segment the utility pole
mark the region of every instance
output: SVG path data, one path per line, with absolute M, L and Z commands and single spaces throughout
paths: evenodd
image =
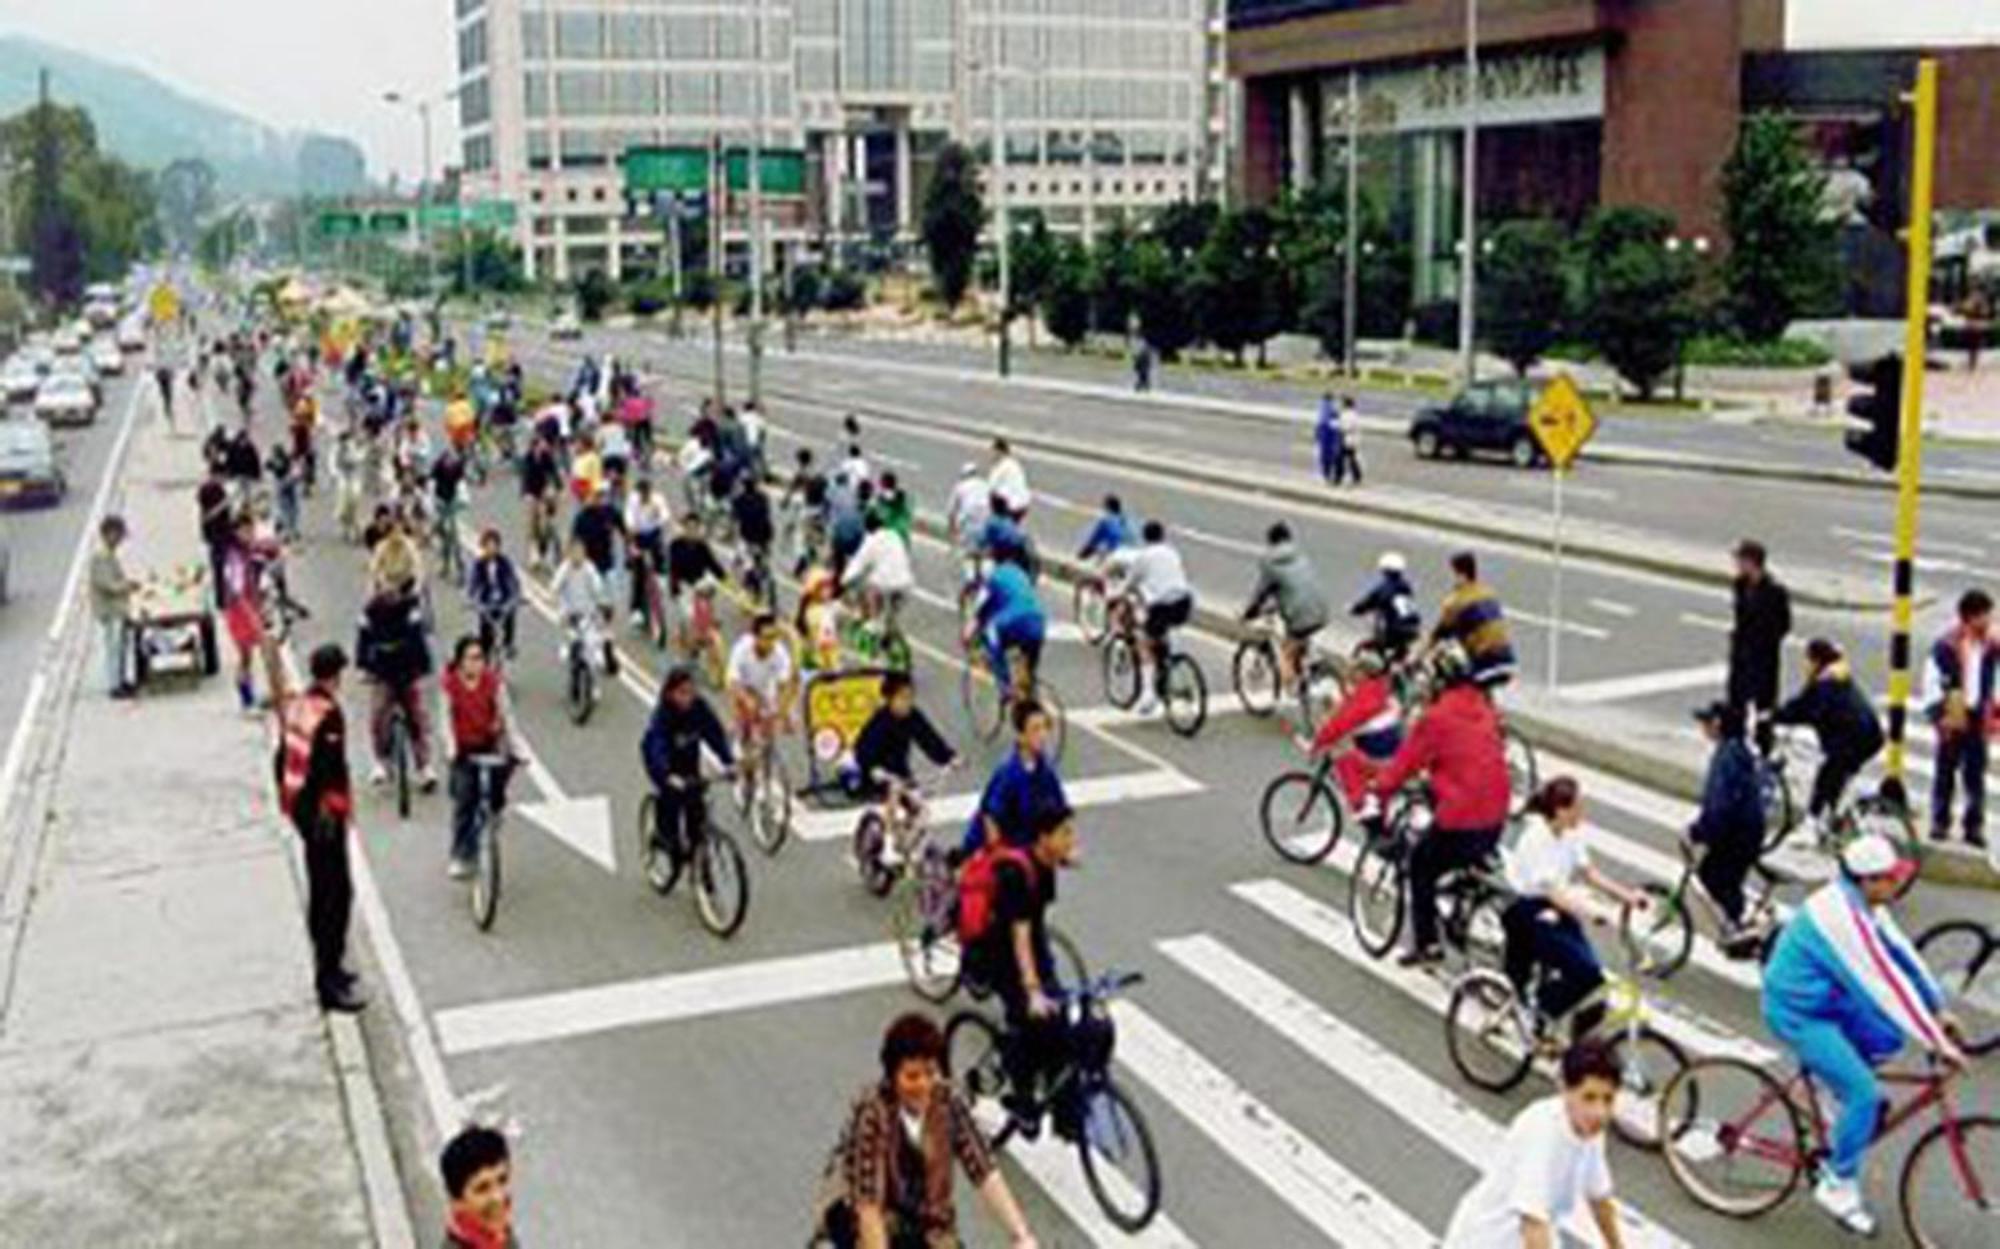
M 1480 88 L 1478 50 L 1478 0 L 1465 0 L 1466 18 L 1466 110 L 1463 142 L 1462 207 L 1459 331 L 1460 365 L 1463 384 L 1470 385 L 1476 378 L 1475 274 L 1477 253 L 1476 190 L 1476 152 Z
M 724 236 L 722 222 L 726 192 L 726 173 L 723 167 L 721 137 L 719 131 L 711 136 L 709 171 L 710 188 L 709 201 L 709 258 L 712 283 L 711 318 L 713 350 L 713 380 L 715 402 L 719 410 L 726 402 L 726 385 L 724 369 L 723 314 L 723 281 L 725 269 L 723 259 Z
M 1000 310 L 1000 320 L 997 365 L 999 377 L 1006 378 L 1010 373 L 1011 273 L 1010 269 L 1011 229 L 1008 201 L 1006 144 L 1000 50 L 999 0 L 994 0 L 995 20 L 992 29 L 992 55 L 989 66 L 992 101 L 992 157 Z
M 754 15 L 755 27 L 753 50 L 756 65 L 754 121 L 749 151 L 750 247 L 751 316 L 748 335 L 749 370 L 748 377 L 749 398 L 752 403 L 761 403 L 762 332 L 764 317 L 764 271 L 768 244 L 762 190 L 761 170 L 763 135 L 766 120 L 765 13 L 765 0 L 756 0 Z
M 1345 162 L 1345 252 L 1343 282 L 1343 371 L 1350 379 L 1357 376 L 1358 224 L 1358 165 L 1359 113 L 1358 71 L 1351 66 L 1348 72 L 1346 107 L 1347 128 Z

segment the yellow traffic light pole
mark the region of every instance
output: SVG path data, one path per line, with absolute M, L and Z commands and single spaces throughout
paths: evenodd
M 1890 654 L 1887 770 L 1900 784 L 1904 777 L 1905 735 L 1911 680 L 1914 562 L 1920 483 L 1922 416 L 1932 244 L 1932 212 L 1937 96 L 1937 62 L 1929 57 L 1919 61 L 1915 91 L 1907 97 L 1914 109 L 1914 155 L 1907 240 L 1907 312 L 1901 400 L 1893 582 L 1894 602 Z

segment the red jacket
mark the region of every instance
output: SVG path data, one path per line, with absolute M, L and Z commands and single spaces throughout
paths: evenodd
M 1391 679 L 1384 674 L 1365 679 L 1351 690 L 1319 729 L 1311 745 L 1310 753 L 1316 755 L 1328 750 L 1350 733 L 1356 736 L 1356 744 L 1366 754 L 1377 757 L 1393 755 L 1400 739 L 1401 709 L 1395 704 Z
M 1435 803 L 1436 828 L 1443 831 L 1482 831 L 1502 828 L 1512 803 L 1498 715 L 1485 694 L 1474 686 L 1463 684 L 1447 688 L 1424 712 L 1398 752 L 1372 782 L 1373 792 L 1385 798 L 1398 790 L 1412 775 L 1428 774 Z

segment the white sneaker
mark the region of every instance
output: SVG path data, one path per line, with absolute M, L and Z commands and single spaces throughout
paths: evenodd
M 419 771 L 418 780 L 420 788 L 425 792 L 430 792 L 436 789 L 439 783 L 439 779 L 434 767 L 427 765 Z
M 1149 692 L 1140 698 L 1134 707 L 1134 714 L 1142 718 L 1152 718 L 1162 713 L 1162 705 L 1156 695 Z
M 644 630 L 646 623 L 645 613 L 642 611 L 633 611 L 631 614 L 631 628 L 635 631 L 640 631 Z
M 1868 1208 L 1857 1180 L 1841 1180 L 1823 1169 L 1814 1186 L 1813 1195 L 1814 1201 L 1848 1232 L 1870 1238 L 1878 1232 L 1878 1222 Z
M 381 763 L 377 762 L 371 766 L 368 779 L 371 786 L 378 788 L 386 786 L 389 778 L 386 769 Z
M 896 837 L 892 836 L 885 839 L 877 857 L 880 865 L 884 868 L 894 870 L 904 865 L 905 859 Z
M 462 880 L 470 878 L 474 872 L 474 864 L 468 860 L 453 857 L 449 862 L 448 873 L 452 880 Z

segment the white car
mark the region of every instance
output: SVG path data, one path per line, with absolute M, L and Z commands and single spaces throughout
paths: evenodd
M 16 355 L 0 371 L 0 392 L 4 392 L 5 400 L 11 403 L 32 401 L 41 384 L 42 375 L 32 360 L 25 355 Z
M 42 383 L 35 397 L 34 408 L 36 415 L 51 425 L 87 425 L 96 421 L 97 399 L 86 379 L 72 373 L 55 374 Z
M 55 335 L 53 349 L 57 356 L 71 356 L 82 352 L 83 338 L 70 328 L 64 328 Z
M 124 356 L 115 341 L 107 337 L 101 337 L 92 343 L 87 353 L 86 358 L 100 375 L 122 375 L 124 368 Z
M 129 320 L 119 326 L 117 333 L 117 344 L 122 351 L 129 352 L 142 351 L 146 345 L 146 337 L 142 326 L 137 321 Z
M 565 312 L 558 315 L 551 325 L 550 333 L 551 339 L 562 340 L 581 339 L 582 331 L 580 320 L 574 312 Z

